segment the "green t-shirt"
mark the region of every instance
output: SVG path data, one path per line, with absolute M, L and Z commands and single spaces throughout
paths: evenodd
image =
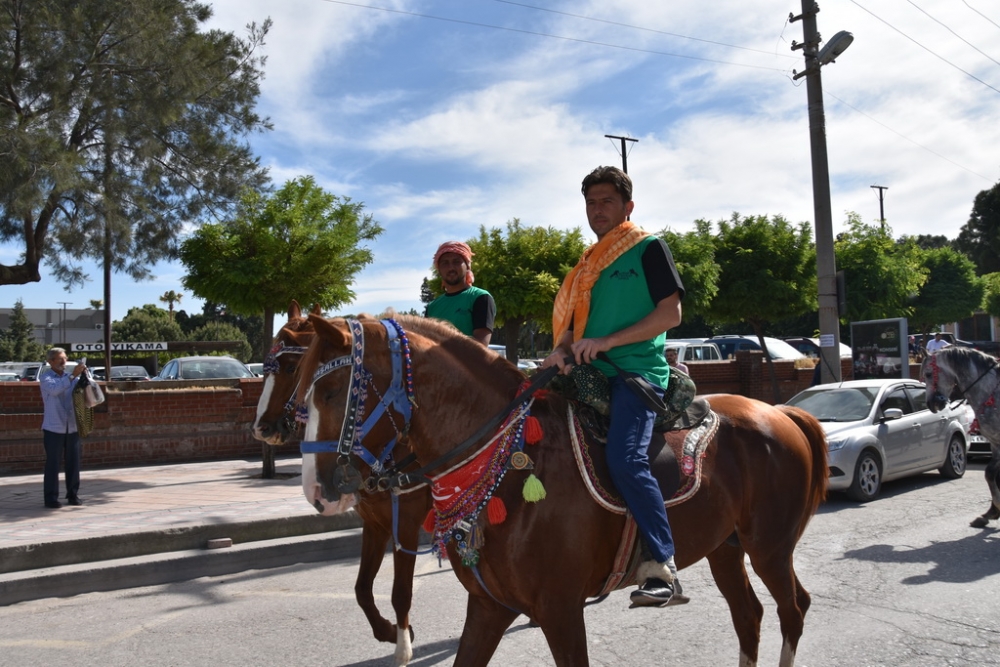
M 455 325 L 457 329 L 467 336 L 472 336 L 475 328 L 485 328 L 492 329 L 495 315 L 495 306 L 491 295 L 485 290 L 470 286 L 460 292 L 452 294 L 443 294 L 428 305 L 424 316 L 448 321 Z M 479 327 L 474 320 L 474 308 L 477 300 L 484 295 L 487 301 L 480 317 L 482 321 Z
M 651 313 L 655 307 L 649 289 L 641 257 L 651 242 L 659 242 L 655 237 L 650 237 L 635 245 L 602 271 L 591 292 L 590 309 L 584 334 L 584 338 L 594 338 L 608 335 L 633 325 Z M 608 357 L 624 370 L 639 374 L 660 387 L 667 387 L 669 368 L 664 354 L 665 332 L 651 339 L 613 348 L 607 352 Z M 609 364 L 594 360 L 593 365 L 610 378 L 618 374 Z

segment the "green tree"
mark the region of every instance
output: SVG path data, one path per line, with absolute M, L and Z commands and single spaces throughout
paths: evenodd
M 210 5 L 184 0 L 4 0 L 0 18 L 0 160 L 0 241 L 24 243 L 20 265 L 0 265 L 0 285 L 39 282 L 42 260 L 67 287 L 87 280 L 78 261 L 90 256 L 103 262 L 106 281 L 112 269 L 136 279 L 147 278 L 155 261 L 173 256 L 182 226 L 196 223 L 231 206 L 245 186 L 260 187 L 267 178 L 244 137 L 269 125 L 254 112 L 265 60 L 254 53 L 263 42 L 271 21 L 249 26 L 246 40 L 220 30 L 198 31 L 211 15 Z
M 479 237 L 468 241 L 474 253 L 473 268 L 476 278 L 476 285 L 490 292 L 497 304 L 496 324 L 503 327 L 507 358 L 516 364 L 519 356 L 518 343 L 522 326 L 529 320 L 535 320 L 541 330 L 550 331 L 553 304 L 564 277 L 579 259 L 586 246 L 579 228 L 568 232 L 550 228 L 522 226 L 519 219 L 515 218 L 506 224 L 506 230 L 481 226 Z M 440 294 L 439 280 L 432 280 L 432 285 Z
M 956 248 L 973 260 L 979 275 L 1000 271 L 1000 181 L 991 188 L 979 192 L 975 198 L 969 220 L 962 228 L 955 242 Z
M 0 330 L 0 360 L 21 362 L 26 361 L 38 361 L 45 358 L 46 350 L 44 346 L 36 341 L 34 337 L 34 327 L 25 314 L 22 300 L 18 299 L 11 310 L 9 326 L 6 330 Z
M 373 260 L 372 252 L 362 243 L 374 240 L 383 230 L 369 215 L 363 213 L 364 205 L 326 192 L 308 176 L 289 181 L 269 198 L 253 191 L 245 194 L 235 216 L 226 222 L 203 225 L 181 244 L 180 257 L 188 272 L 181 283 L 197 296 L 225 305 L 227 312 L 245 315 L 263 315 L 264 338 L 260 353 L 265 355 L 270 344 L 276 309 L 285 310 L 293 298 L 300 303 L 315 303 L 327 310 L 349 303 L 355 295 L 351 288 L 356 274 Z
M 991 317 L 1000 317 L 1000 272 L 994 272 L 981 277 L 982 283 L 984 287 L 984 295 L 982 307 Z
M 159 301 L 168 304 L 169 314 L 172 320 L 174 318 L 174 304 L 180 302 L 184 295 L 173 290 L 169 290 L 159 297 Z
M 927 334 L 937 325 L 948 322 L 954 322 L 970 316 L 982 306 L 985 288 L 982 280 L 976 277 L 976 265 L 962 253 L 951 248 L 923 251 L 922 264 L 928 277 L 913 302 L 913 310 L 910 321 L 916 324 L 916 330 Z
M 742 217 L 734 212 L 729 221 L 719 221 L 719 231 L 715 238 L 715 258 L 720 267 L 717 293 L 706 309 L 706 318 L 723 323 L 744 322 L 750 326 L 764 349 L 776 403 L 780 401 L 776 375 L 763 338 L 768 323 L 801 314 L 817 308 L 815 249 L 812 243 L 810 225 L 804 222 L 794 226 L 779 215 Z
M 925 282 L 927 273 L 921 262 L 921 251 L 912 239 L 893 240 L 891 228 L 880 224 L 865 225 L 856 213 L 848 213 L 847 231 L 839 234 L 834 246 L 837 267 L 844 271 L 847 307 L 846 320 L 857 321 L 906 316 L 910 314 L 914 296 Z
M 131 308 L 122 320 L 114 322 L 112 326 L 112 340 L 116 342 L 168 342 L 185 340 L 185 336 L 180 327 L 170 316 L 168 312 L 152 304 L 147 304 L 140 308 L 136 307 Z
M 250 316 L 239 315 L 226 310 L 225 305 L 206 300 L 201 314 L 188 317 L 182 322 L 182 310 L 176 318 L 189 338 L 199 328 L 211 323 L 227 323 L 237 328 L 243 335 L 251 346 L 251 353 L 247 361 L 262 361 L 267 354 L 261 353 L 262 349 L 269 350 L 272 339 L 270 335 L 265 335 L 262 317 L 258 315 Z
M 718 292 L 721 267 L 716 261 L 715 252 L 715 240 L 712 235 L 712 226 L 710 222 L 700 219 L 695 221 L 695 230 L 680 234 L 667 230 L 660 231 L 659 237 L 666 241 L 685 288 L 685 295 L 682 303 L 684 318 L 702 316 L 708 311 L 713 300 Z
M 193 341 L 218 342 L 223 341 L 235 341 L 240 343 L 238 349 L 216 354 L 231 356 L 248 363 L 253 352 L 244 332 L 232 323 L 226 322 L 209 322 L 193 330 L 186 340 Z

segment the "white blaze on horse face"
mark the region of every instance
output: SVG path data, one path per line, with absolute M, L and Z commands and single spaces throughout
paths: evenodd
M 254 435 L 259 439 L 263 439 L 260 432 L 260 421 L 267 409 L 274 386 L 274 379 L 273 375 L 269 374 L 265 376 L 261 397 L 258 403 L 256 417 L 254 424 L 253 431 Z
M 357 499 L 355 494 L 343 494 L 337 502 L 330 502 L 323 497 L 322 488 L 316 473 L 316 454 L 307 453 L 302 456 L 302 482 L 304 495 L 309 503 L 323 516 L 330 516 L 346 512 L 356 505 Z M 315 441 L 317 437 L 319 421 L 318 411 L 313 402 L 313 390 L 311 387 L 305 398 L 305 404 L 308 409 L 308 420 L 305 427 L 304 441 Z

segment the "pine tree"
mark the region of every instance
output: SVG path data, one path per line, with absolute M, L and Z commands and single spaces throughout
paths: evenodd
M 11 361 L 40 361 L 44 359 L 45 353 L 45 347 L 34 339 L 34 327 L 25 315 L 22 301 L 18 300 L 12 309 L 9 329 L 0 331 L 0 359 Z

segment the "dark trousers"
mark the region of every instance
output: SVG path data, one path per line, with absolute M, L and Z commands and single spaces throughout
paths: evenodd
M 651 439 L 655 416 L 624 382 L 619 376 L 609 378 L 611 397 L 611 413 L 609 430 L 607 438 L 607 461 L 612 479 L 633 516 L 654 560 L 662 563 L 674 556 L 674 545 L 662 495 L 658 484 L 651 474 L 647 452 Z
M 60 464 L 65 461 L 65 480 L 68 498 L 77 497 L 80 483 L 81 448 L 78 433 L 59 433 L 43 430 L 43 441 L 46 454 L 43 489 L 45 502 L 59 501 L 59 474 Z

